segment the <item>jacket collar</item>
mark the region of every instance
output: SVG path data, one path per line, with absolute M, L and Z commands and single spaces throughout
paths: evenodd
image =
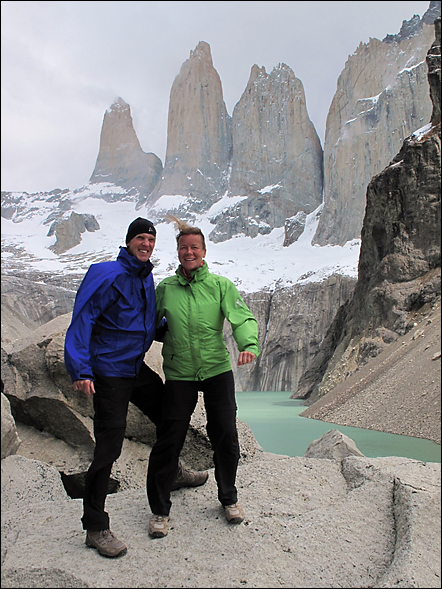
M 125 247 L 121 247 L 117 260 L 121 263 L 128 272 L 139 277 L 143 278 L 149 275 L 152 271 L 154 266 L 149 260 L 146 262 L 141 262 L 135 257 L 128 253 L 127 249 Z
M 201 281 L 205 279 L 209 273 L 208 263 L 204 260 L 203 265 L 199 268 L 192 272 L 192 279 L 190 280 L 185 276 L 183 274 L 181 270 L 181 265 L 178 266 L 176 273 L 181 284 L 186 285 L 190 283 L 197 282 Z

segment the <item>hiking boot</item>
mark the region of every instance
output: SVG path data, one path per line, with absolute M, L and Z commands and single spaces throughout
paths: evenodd
M 224 507 L 226 518 L 228 522 L 234 524 L 238 524 L 242 522 L 245 516 L 243 508 L 241 507 L 239 503 L 235 503 L 235 504 Z
M 103 530 L 95 531 L 88 530 L 86 536 L 86 546 L 96 548 L 101 555 L 112 558 L 124 555 L 127 551 L 127 547 L 119 540 L 116 537 L 110 529 Z
M 149 536 L 153 538 L 160 538 L 165 537 L 168 533 L 168 525 L 169 517 L 164 515 L 153 515 L 150 520 L 149 525 Z
M 174 482 L 172 486 L 171 491 L 173 491 L 183 487 L 195 487 L 203 485 L 207 481 L 208 477 L 208 471 L 193 471 L 189 469 L 185 468 L 181 462 L 179 462 L 178 469 Z

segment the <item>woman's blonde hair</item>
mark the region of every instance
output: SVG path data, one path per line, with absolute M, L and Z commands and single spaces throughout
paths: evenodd
M 205 238 L 200 228 L 193 226 L 189 225 L 186 221 L 182 221 L 173 215 L 169 213 L 166 216 L 166 220 L 174 223 L 178 231 L 176 236 L 177 246 L 179 245 L 179 240 L 181 236 L 188 235 L 201 235 L 203 249 L 206 249 Z

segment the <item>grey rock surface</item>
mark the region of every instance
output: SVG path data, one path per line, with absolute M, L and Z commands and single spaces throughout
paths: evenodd
M 258 321 L 259 339 L 261 352 L 256 361 L 249 366 L 238 369 L 233 368 L 238 391 L 295 391 L 300 378 L 316 354 L 339 307 L 346 302 L 352 294 L 356 279 L 335 274 L 323 280 L 301 283 L 285 288 L 277 288 L 271 293 L 261 292 L 244 295 L 244 300 Z M 235 357 L 235 343 L 232 337 L 227 337 L 226 342 L 231 355 Z M 229 334 L 229 325 L 226 330 Z
M 93 232 L 99 230 L 100 226 L 94 215 L 90 214 L 79 214 L 73 211 L 67 217 L 54 221 L 49 229 L 48 236 L 56 235 L 56 242 L 47 248 L 57 254 L 63 254 L 77 245 L 81 243 L 81 234 L 86 231 Z
M 201 40 L 182 66 L 172 85 L 169 103 L 168 125 L 166 158 L 164 168 L 158 182 L 147 200 L 148 205 L 155 203 L 162 195 L 179 194 L 189 197 L 185 210 L 192 212 L 207 210 L 226 191 L 229 162 L 232 148 L 231 119 L 224 104 L 221 80 L 213 65 L 210 46 Z M 155 212 L 148 211 L 149 217 L 155 220 Z
M 287 219 L 299 213 L 309 214 L 321 204 L 323 179 L 322 147 L 315 129 L 308 116 L 303 85 L 286 64 L 280 64 L 267 74 L 264 67 L 253 66 L 247 86 L 232 113 L 232 154 L 228 196 L 248 195 L 238 202 L 233 202 L 221 212 L 210 218 L 215 227 L 208 237 L 213 242 L 225 241 L 237 234 L 244 234 L 253 238 L 260 234 L 269 234 L 274 227 L 282 227 Z
M 174 491 L 169 534 L 165 539 L 151 539 L 147 532 L 150 513 L 143 488 L 108 495 L 107 503 L 112 529 L 128 546 L 128 553 L 120 559 L 106 559 L 85 546 L 80 520 L 82 509 L 81 499 L 70 499 L 64 491 L 55 468 L 43 463 L 11 455 L 2 461 L 2 587 L 352 587 L 440 587 L 440 465 L 401 458 L 372 459 L 350 456 L 341 461 L 306 457 L 287 458 L 263 453 L 239 468 L 237 483 L 240 500 L 246 511 L 245 521 L 239 526 L 228 525 L 216 497 L 216 486 L 212 469 L 208 481 L 203 487 Z

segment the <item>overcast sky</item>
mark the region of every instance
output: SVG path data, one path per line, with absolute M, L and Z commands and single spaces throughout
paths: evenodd
M 47 191 L 57 188 L 75 189 L 87 184 L 94 168 L 98 152 L 101 127 L 105 111 L 119 95 L 130 105 L 136 133 L 145 152 L 153 152 L 164 162 L 166 147 L 169 97 L 172 84 L 182 65 L 201 40 L 210 44 L 213 62 L 222 82 L 225 103 L 230 116 L 245 88 L 253 65 L 264 66 L 268 73 L 281 62 L 287 64 L 304 86 L 309 115 L 323 144 L 326 118 L 336 87 L 337 80 L 349 56 L 354 53 L 360 43 L 398 33 L 404 20 L 410 20 L 415 13 L 421 17 L 429 7 L 430 1 L 317 1 L 210 1 L 198 2 L 154 1 L 44 1 L 1 1 L 1 60 L 2 100 L 1 189 L 12 191 Z

